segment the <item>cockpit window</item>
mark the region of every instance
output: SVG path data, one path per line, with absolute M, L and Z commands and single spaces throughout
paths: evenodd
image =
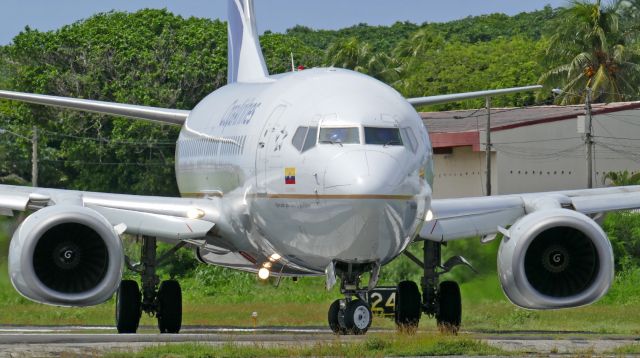
M 320 133 L 318 141 L 319 143 L 340 144 L 360 144 L 359 133 L 359 128 L 355 127 L 320 127 Z
M 312 148 L 316 145 L 316 139 L 318 131 L 317 127 L 309 127 L 304 143 L 304 144 L 302 152 L 304 152 Z
M 403 135 L 407 138 L 407 140 L 409 143 L 410 148 L 414 153 L 417 151 L 418 147 L 418 142 L 416 137 L 412 129 L 408 127 L 406 128 L 402 128 Z
M 317 127 L 310 127 L 302 126 L 298 127 L 292 139 L 292 145 L 297 149 L 302 152 L 304 152 L 314 147 L 316 143 Z
M 292 144 L 298 151 L 302 151 L 303 146 L 306 134 L 307 134 L 308 128 L 309 127 L 299 127 L 296 131 L 292 139 Z
M 400 130 L 397 128 L 387 128 L 365 127 L 365 144 L 380 145 L 391 146 L 389 145 L 398 146 L 402 146 L 403 144 L 402 138 L 400 134 Z

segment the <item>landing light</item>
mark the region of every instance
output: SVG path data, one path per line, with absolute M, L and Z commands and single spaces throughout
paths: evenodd
M 425 221 L 428 222 L 432 220 L 433 220 L 434 216 L 432 211 L 430 210 L 429 209 L 425 217 Z
M 269 258 L 269 259 L 272 263 L 273 262 L 277 261 L 281 259 L 281 255 L 277 254 L 279 253 L 276 253 L 272 254 Z
M 202 210 L 198 208 L 189 208 L 187 212 L 187 217 L 191 219 L 199 219 L 205 216 L 205 212 Z
M 269 278 L 270 274 L 270 271 L 266 268 L 262 267 L 264 268 L 260 268 L 258 272 L 258 276 L 261 280 L 265 280 Z

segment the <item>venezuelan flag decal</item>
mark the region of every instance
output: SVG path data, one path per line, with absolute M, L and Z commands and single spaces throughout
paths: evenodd
M 288 185 L 292 184 L 296 184 L 296 169 L 294 168 L 285 168 L 285 184 Z

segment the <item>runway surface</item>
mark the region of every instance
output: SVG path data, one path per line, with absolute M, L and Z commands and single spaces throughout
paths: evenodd
M 138 350 L 151 345 L 192 342 L 215 345 L 231 343 L 238 344 L 259 344 L 265 346 L 277 345 L 310 344 L 339 341 L 344 342 L 354 342 L 367 338 L 362 336 L 335 336 L 327 328 L 313 327 L 263 327 L 259 328 L 209 327 L 190 326 L 184 327 L 180 334 L 157 334 L 154 327 L 142 327 L 139 334 L 127 335 L 116 334 L 113 327 L 97 326 L 26 327 L 8 326 L 0 326 L 0 358 L 9 357 L 47 357 L 64 355 L 71 356 L 97 356 L 104 352 L 118 350 Z M 640 344 L 640 338 L 636 337 L 605 335 L 588 332 L 571 332 L 510 331 L 506 332 L 467 332 L 473 337 L 504 349 L 534 354 L 593 353 L 604 353 L 613 351 L 617 347 L 633 344 Z M 375 332 L 394 332 L 391 330 L 371 330 Z

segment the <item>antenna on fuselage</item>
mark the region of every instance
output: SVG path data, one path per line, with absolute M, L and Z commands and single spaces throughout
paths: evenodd
M 291 59 L 291 68 L 292 72 L 295 72 L 296 71 L 294 59 L 293 52 L 290 53 Z

